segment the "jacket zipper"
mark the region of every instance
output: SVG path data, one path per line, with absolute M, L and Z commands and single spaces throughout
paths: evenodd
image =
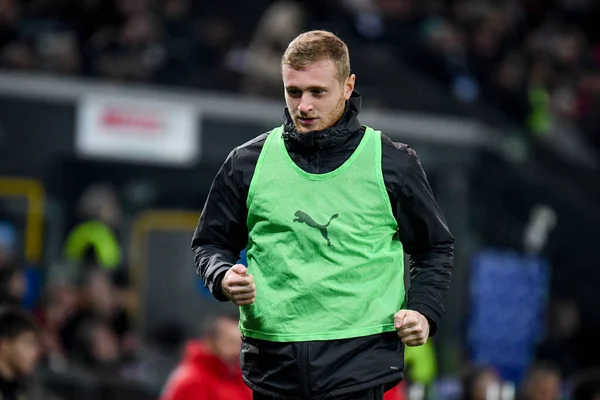
M 321 152 L 319 149 L 317 152 L 317 173 L 321 174 L 323 169 L 322 167 L 321 156 Z
M 311 398 L 311 391 L 309 377 L 309 366 L 308 343 L 304 342 L 300 342 L 298 345 L 299 353 L 298 368 L 299 366 L 299 377 L 300 385 L 307 399 Z

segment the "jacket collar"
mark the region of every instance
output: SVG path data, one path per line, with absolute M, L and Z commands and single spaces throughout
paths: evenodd
M 346 107 L 342 118 L 332 127 L 322 130 L 303 133 L 298 132 L 286 107 L 285 111 L 284 130 L 283 137 L 287 147 L 299 151 L 311 151 L 320 150 L 341 145 L 352 137 L 360 132 L 361 128 L 361 124 L 358 119 L 358 115 L 361 109 L 362 103 L 362 97 L 358 92 L 354 91 L 349 99 L 346 103 Z

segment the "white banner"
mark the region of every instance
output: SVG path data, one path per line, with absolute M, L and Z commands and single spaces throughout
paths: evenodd
M 76 137 L 76 151 L 79 156 L 185 166 L 196 161 L 199 154 L 199 133 L 197 124 L 198 115 L 194 107 L 188 104 L 182 104 L 124 96 L 90 95 L 82 98 L 78 104 L 78 115 Z

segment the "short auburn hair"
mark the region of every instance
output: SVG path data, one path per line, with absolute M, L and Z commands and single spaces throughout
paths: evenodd
M 301 69 L 317 61 L 325 59 L 329 59 L 333 60 L 337 68 L 337 78 L 341 83 L 350 76 L 350 64 L 349 51 L 347 45 L 337 36 L 330 32 L 322 30 L 315 30 L 303 33 L 296 37 L 288 46 L 282 57 L 281 66 L 288 65 L 294 69 Z

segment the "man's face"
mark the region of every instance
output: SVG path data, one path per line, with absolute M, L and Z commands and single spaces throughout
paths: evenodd
M 283 65 L 282 74 L 285 91 L 285 97 L 288 110 L 298 131 L 303 133 L 313 131 L 326 129 L 334 125 L 342 116 L 345 106 L 345 101 L 349 99 L 354 88 L 355 76 L 351 75 L 342 83 L 337 78 L 337 71 L 336 64 L 330 59 L 324 59 L 297 70 L 292 68 L 288 65 Z
M 23 272 L 19 271 L 13 275 L 9 283 L 8 291 L 14 298 L 19 300 L 23 299 L 26 293 L 27 287 L 26 277 Z
M 101 324 L 99 324 L 92 330 L 90 340 L 91 352 L 96 361 L 102 363 L 108 363 L 116 361 L 119 356 L 118 340 L 114 332 L 111 331 L 109 327 Z
M 216 337 L 212 339 L 213 341 L 213 348 L 216 355 L 228 364 L 233 364 L 238 361 L 241 344 L 241 334 L 239 329 L 239 325 L 236 321 L 224 318 L 217 322 Z
M 533 400 L 556 400 L 560 398 L 561 392 L 561 384 L 560 377 L 556 374 L 548 372 L 540 372 L 530 381 L 527 390 L 528 397 Z
M 489 370 L 481 373 L 476 380 L 473 387 L 472 392 L 472 398 L 476 400 L 486 400 L 486 391 L 488 387 L 494 384 L 500 385 L 501 383 L 498 377 L 495 372 Z
M 88 279 L 86 290 L 88 298 L 91 303 L 94 310 L 102 314 L 108 314 L 113 311 L 116 300 L 112 285 L 106 272 L 102 270 L 98 270 L 91 273 Z
M 22 376 L 31 374 L 36 368 L 41 352 L 41 346 L 37 335 L 33 332 L 25 332 L 13 338 L 4 340 L 0 342 L 0 356 L 6 363 L 12 367 L 16 375 Z

